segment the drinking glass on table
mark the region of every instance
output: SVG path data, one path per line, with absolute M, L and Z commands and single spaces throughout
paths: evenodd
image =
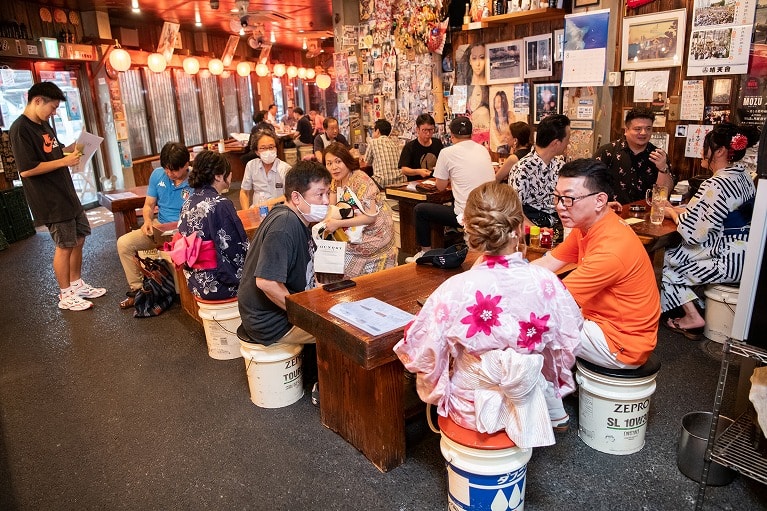
M 651 208 L 650 215 L 650 220 L 653 225 L 661 225 L 664 218 L 664 206 L 668 198 L 668 188 L 666 187 L 655 184 L 652 188 L 646 191 L 646 201 Z

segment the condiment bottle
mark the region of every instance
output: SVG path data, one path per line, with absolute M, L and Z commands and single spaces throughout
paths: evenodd
M 532 225 L 530 228 L 530 232 L 529 236 L 530 240 L 530 246 L 535 247 L 540 247 L 540 227 L 536 225 Z
M 218 152 L 220 153 L 224 153 L 225 151 L 225 143 L 223 139 L 221 139 L 218 143 Z
M 550 229 L 545 228 L 540 231 L 540 244 L 541 248 L 552 248 L 552 233 Z
M 524 231 L 525 245 L 530 245 L 530 227 L 529 225 L 525 225 L 524 227 Z

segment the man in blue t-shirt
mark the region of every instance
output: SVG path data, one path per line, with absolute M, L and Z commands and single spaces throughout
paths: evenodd
M 299 161 L 285 176 L 285 203 L 274 207 L 261 224 L 252 239 L 246 257 L 238 293 L 239 310 L 244 331 L 252 341 L 265 345 L 277 343 L 300 344 L 315 343 L 314 337 L 307 332 L 289 323 L 286 310 L 286 296 L 315 287 L 313 259 L 315 245 L 308 224 L 323 220 L 328 210 L 331 175 L 324 166 L 314 161 Z
M 117 250 L 129 287 L 126 298 L 120 302 L 120 308 L 126 309 L 134 307 L 136 293 L 142 286 L 142 275 L 135 263 L 133 256 L 137 251 L 156 248 L 153 232 L 153 225 L 178 221 L 182 205 L 191 192 L 187 179 L 190 159 L 188 149 L 180 143 L 168 142 L 162 149 L 160 155 L 160 167 L 155 169 L 150 177 L 145 203 L 142 210 L 143 222 L 141 228 L 125 234 L 117 240 Z M 159 212 L 155 220 L 156 207 Z

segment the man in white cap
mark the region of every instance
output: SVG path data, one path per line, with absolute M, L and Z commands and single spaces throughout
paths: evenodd
M 444 191 L 450 184 L 454 198 L 452 206 L 430 203 L 422 203 L 417 205 L 414 210 L 415 215 L 416 239 L 421 250 L 412 257 L 406 258 L 406 262 L 412 262 L 431 249 L 431 223 L 457 228 L 463 224 L 463 211 L 469 194 L 473 189 L 486 182 L 494 181 L 495 177 L 489 152 L 486 148 L 472 140 L 472 122 L 466 117 L 456 117 L 450 124 L 452 146 L 443 149 L 439 154 L 433 174 L 438 190 Z

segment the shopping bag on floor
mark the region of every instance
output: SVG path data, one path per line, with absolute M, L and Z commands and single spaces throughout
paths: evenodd
M 148 257 L 143 258 L 136 254 L 134 259 L 143 276 L 142 288 L 136 291 L 134 307 L 134 317 L 147 317 L 158 316 L 172 305 L 175 295 L 175 287 L 172 273 L 165 260 Z

